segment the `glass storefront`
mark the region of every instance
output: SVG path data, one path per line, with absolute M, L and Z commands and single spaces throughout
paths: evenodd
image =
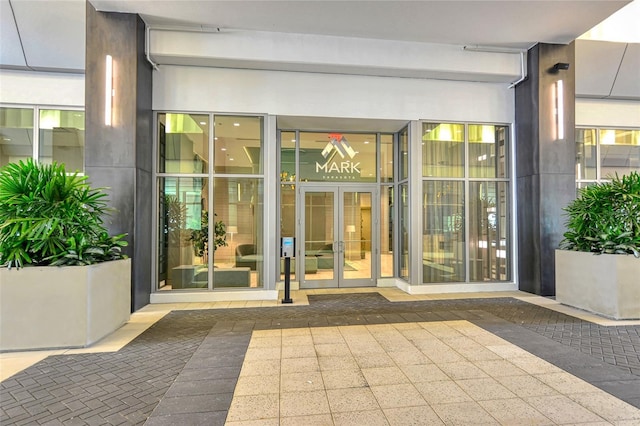
M 575 133 L 576 141 L 576 180 L 577 188 L 581 188 L 593 183 L 609 179 L 617 174 L 621 176 L 640 169 L 640 129 L 589 128 L 577 128 Z
M 0 107 L 0 166 L 32 158 L 47 164 L 54 162 L 63 163 L 69 173 L 77 172 L 83 174 L 84 166 L 85 129 L 84 125 L 85 117 L 84 111 L 68 109 L 9 107 Z
M 225 116 L 202 114 L 167 114 L 158 114 L 158 233 L 157 290 L 237 288 L 259 288 L 264 285 L 263 268 L 264 263 L 263 248 L 263 153 L 263 117 Z

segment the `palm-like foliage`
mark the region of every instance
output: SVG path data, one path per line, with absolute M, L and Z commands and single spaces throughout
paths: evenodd
M 119 259 L 124 257 L 120 250 L 126 243 L 123 239 L 124 235 L 109 237 L 103 224 L 103 217 L 108 210 L 104 193 L 99 189 L 93 189 L 87 184 L 85 176 L 67 175 L 63 166 L 55 163 L 50 165 L 39 164 L 30 159 L 25 162 L 8 164 L 0 170 L 0 266 L 49 265 L 88 264 L 109 260 Z
M 589 186 L 581 190 L 578 198 L 565 208 L 568 218 L 566 225 L 568 229 L 560 245 L 561 249 L 599 253 L 632 254 L 636 257 L 640 257 L 640 175 L 637 171 L 621 177 L 616 176 L 612 181 Z

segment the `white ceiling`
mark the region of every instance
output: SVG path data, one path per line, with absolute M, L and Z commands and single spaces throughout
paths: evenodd
M 139 13 L 150 26 L 164 25 L 228 29 L 314 34 L 474 46 L 490 46 L 526 49 L 538 42 L 569 43 L 627 4 L 629 0 L 521 1 L 358 1 L 346 0 L 324 1 L 308 0 L 286 1 L 149 0 L 89 0 L 99 11 Z M 84 72 L 86 0 L 0 0 L 0 67 L 44 71 Z M 617 67 L 624 71 L 623 58 L 619 56 Z M 587 60 L 591 67 L 599 67 L 598 61 Z M 611 97 L 619 89 L 609 87 Z M 626 57 L 636 49 L 627 49 Z M 624 85 L 619 91 L 628 93 Z

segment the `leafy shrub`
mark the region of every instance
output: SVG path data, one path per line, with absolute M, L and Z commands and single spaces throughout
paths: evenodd
M 105 193 L 100 189 L 92 189 L 86 182 L 87 176 L 67 175 L 64 166 L 56 163 L 50 165 L 40 164 L 30 159 L 25 162 L 11 163 L 0 169 L 0 266 L 19 267 L 27 265 L 83 265 L 126 258 L 120 249 L 128 244 L 123 239 L 126 234 L 109 236 L 103 224 L 103 218 L 108 212 Z
M 564 235 L 564 239 L 560 245 L 560 249 L 589 252 L 619 254 L 632 254 L 636 257 L 640 257 L 640 175 L 637 171 L 621 177 L 616 176 L 610 182 L 605 182 L 586 187 L 580 191 L 579 197 L 565 208 L 568 218 L 566 223 L 568 230 Z

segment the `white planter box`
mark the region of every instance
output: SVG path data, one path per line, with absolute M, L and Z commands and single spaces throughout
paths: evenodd
M 31 267 L 15 269 L 0 268 L 0 351 L 34 349 L 86 347 L 106 336 L 129 320 L 131 305 L 131 259 L 126 259 L 86 266 L 48 267 Z
M 555 251 L 556 300 L 561 303 L 589 311 L 612 319 L 640 319 L 640 260 L 631 255 L 595 255 L 591 253 L 562 250 Z

